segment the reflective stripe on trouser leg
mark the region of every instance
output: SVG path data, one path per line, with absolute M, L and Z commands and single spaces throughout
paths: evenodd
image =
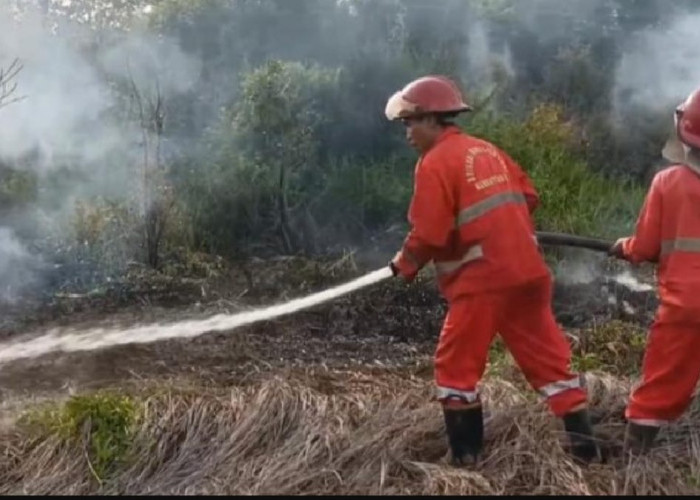
M 641 426 L 656 427 L 661 427 L 669 424 L 670 422 L 665 420 L 649 419 L 641 419 L 631 418 L 627 421 Z
M 578 374 L 570 372 L 571 348 L 564 334 L 556 322 L 551 307 L 551 278 L 547 276 L 524 285 L 503 291 L 506 313 L 499 317 L 498 328 L 505 343 L 532 388 L 544 396 L 547 404 L 554 415 L 562 416 L 586 404 L 587 397 L 582 378 Z
M 460 399 L 465 401 L 469 403 L 476 403 L 479 399 L 479 393 L 477 390 L 471 391 L 466 391 L 444 387 L 438 386 L 436 390 L 436 395 L 438 400 L 444 400 L 452 398 Z
M 477 401 L 478 395 L 477 387 L 485 370 L 488 359 L 489 347 L 495 334 L 495 317 L 498 312 L 498 296 L 494 294 L 475 294 L 461 297 L 450 303 L 435 353 L 435 381 L 438 397 L 443 398 L 452 396 L 473 403 Z
M 572 389 L 581 389 L 585 388 L 585 380 L 582 374 L 578 376 L 567 380 L 556 381 L 539 388 L 538 391 L 544 398 L 549 398 Z
M 700 376 L 700 365 L 697 358 L 700 351 L 700 326 L 696 322 L 682 323 L 671 317 L 668 323 L 659 318 L 653 323 L 649 334 L 642 364 L 642 379 L 631 391 L 625 415 L 628 420 L 645 425 L 642 421 L 660 422 L 665 423 L 678 420 L 689 407 Z

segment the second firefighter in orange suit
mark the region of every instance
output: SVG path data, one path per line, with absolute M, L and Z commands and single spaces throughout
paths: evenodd
M 414 192 L 408 214 L 411 229 L 400 251 L 390 264 L 395 273 L 411 281 L 426 264 L 433 261 L 440 290 L 448 302 L 449 307 L 435 355 L 435 375 L 438 400 L 442 403 L 451 454 L 455 463 L 476 460 L 483 446 L 483 415 L 478 386 L 485 370 L 490 346 L 496 334 L 500 334 L 532 387 L 545 398 L 553 414 L 562 418 L 572 441 L 572 451 L 578 458 L 589 461 L 597 456 L 598 450 L 593 440 L 587 407 L 587 395 L 580 376 L 570 371 L 570 345 L 556 323 L 551 308 L 552 284 L 549 270 L 539 250 L 531 214 L 539 203 L 538 195 L 527 176 L 509 156 L 492 144 L 464 133 L 449 121 L 459 113 L 470 110 L 454 82 L 442 76 L 428 76 L 412 82 L 389 99 L 385 113 L 390 120 L 400 120 L 406 125 L 408 141 L 421 153 L 414 175 Z
M 672 163 L 669 167 L 655 175 L 639 215 L 634 236 L 618 240 L 611 250 L 613 255 L 635 263 L 646 261 L 658 263 L 657 273 L 660 304 L 649 333 L 642 369 L 642 381 L 632 392 L 626 412 L 628 423 L 626 447 L 631 452 L 644 452 L 650 448 L 661 426 L 677 420 L 689 406 L 700 375 L 700 220 L 700 88 L 690 95 L 686 101 L 677 108 L 675 118 L 676 128 L 674 136 L 668 141 L 663 153 Z

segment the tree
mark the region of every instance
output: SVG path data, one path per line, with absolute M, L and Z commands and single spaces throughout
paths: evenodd
M 169 190 L 164 179 L 164 168 L 162 164 L 161 143 L 163 135 L 165 115 L 164 110 L 164 101 L 160 88 L 159 81 L 156 76 L 153 92 L 149 94 L 145 93 L 136 83 L 134 78 L 130 76 L 130 97 L 135 108 L 142 138 L 143 160 L 141 174 L 140 213 L 143 219 L 144 229 L 144 242 L 146 249 L 146 261 L 152 267 L 157 269 L 159 262 L 159 249 L 168 215 L 174 201 L 168 197 Z
M 317 136 L 326 119 L 320 111 L 320 104 L 328 91 L 336 86 L 337 71 L 308 67 L 298 63 L 285 63 L 278 61 L 272 61 L 244 77 L 242 100 L 234 120 L 240 143 L 248 149 L 251 158 L 276 177 L 276 194 L 277 226 L 284 251 L 291 254 L 301 249 L 302 244 L 292 227 L 290 197 L 294 195 L 301 209 L 313 181 L 313 171 L 317 166 L 319 144 Z
M 4 107 L 12 103 L 17 102 L 23 99 L 23 96 L 17 97 L 13 97 L 17 89 L 16 77 L 23 68 L 18 59 L 14 59 L 10 65 L 6 69 L 0 68 L 0 108 Z
M 47 17 L 68 19 L 88 26 L 99 31 L 109 28 L 127 30 L 138 18 L 142 17 L 152 10 L 161 0 L 72 0 L 68 2 L 61 0 L 38 0 L 38 6 Z M 23 8 L 27 7 L 25 0 Z

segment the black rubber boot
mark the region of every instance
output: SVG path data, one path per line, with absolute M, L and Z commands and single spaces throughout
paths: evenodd
M 660 430 L 660 428 L 655 426 L 647 426 L 629 422 L 627 425 L 625 436 L 624 449 L 625 454 L 630 453 L 634 455 L 640 455 L 645 454 L 653 447 L 656 437 Z
M 483 410 L 481 406 L 476 406 L 470 408 L 458 409 L 446 407 L 443 410 L 448 440 L 451 452 L 451 460 L 452 464 L 457 466 L 464 465 L 475 465 L 478 461 L 483 445 L 484 428 L 483 419 Z
M 567 414 L 563 418 L 565 429 L 570 438 L 572 455 L 580 462 L 587 464 L 595 460 L 601 460 L 601 454 L 594 438 L 589 412 L 586 408 L 578 411 Z

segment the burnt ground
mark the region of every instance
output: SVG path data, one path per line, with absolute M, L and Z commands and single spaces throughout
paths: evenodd
M 429 275 L 408 286 L 394 279 L 301 313 L 228 332 L 204 334 L 193 339 L 121 346 L 88 352 L 58 354 L 0 364 L 0 490 L 10 494 L 430 494 L 697 494 L 698 448 L 696 409 L 663 437 L 663 445 L 652 460 L 630 465 L 621 453 L 624 430 L 623 413 L 632 375 L 640 366 L 645 331 L 655 309 L 654 290 L 636 292 L 595 271 L 584 278 L 559 272 L 553 299 L 555 314 L 572 340 L 574 369 L 587 371 L 597 438 L 605 455 L 604 463 L 578 468 L 567 455 L 562 423 L 551 419 L 543 406 L 533 405 L 537 397 L 496 340 L 484 386 L 489 405 L 485 414 L 486 456 L 475 472 L 446 468 L 443 419 L 431 400 L 432 354 L 446 309 Z M 37 306 L 26 303 L 3 315 L 2 335 L 7 339 L 41 334 L 51 327 L 113 327 L 230 313 L 299 297 L 363 274 L 350 259 L 325 263 L 283 259 L 186 279 L 141 273 L 96 291 L 55 296 Z M 102 423 L 124 413 L 123 399 L 73 398 L 59 413 L 23 412 L 42 409 L 41 400 L 59 401 L 76 392 L 113 387 L 138 398 L 130 425 Z M 64 419 L 77 426 L 71 438 L 65 438 Z M 111 467 L 97 473 L 92 464 L 106 463 Z M 35 419 L 16 419 L 20 412 Z
M 36 359 L 22 360 L 0 365 L 0 392 L 4 398 L 97 388 L 148 379 L 185 378 L 223 384 L 243 384 L 265 373 L 314 365 L 340 369 L 350 367 L 411 369 L 413 373 L 431 376 L 431 358 L 446 308 L 428 275 L 410 286 L 394 281 L 385 282 L 321 306 L 273 321 L 261 323 L 229 332 L 206 334 L 191 340 L 171 340 L 148 344 L 128 345 L 88 352 L 49 355 Z M 244 267 L 224 269 L 200 278 L 172 279 L 149 275 L 131 283 L 115 283 L 113 287 L 90 294 L 56 296 L 38 306 L 6 310 L 0 335 L 6 339 L 32 332 L 39 334 L 54 326 L 83 327 L 173 321 L 224 312 L 231 313 L 250 307 L 266 305 L 305 295 L 362 274 L 351 259 L 324 263 L 282 258 L 273 262 L 253 262 Z M 557 320 L 577 338 L 591 326 L 615 320 L 646 327 L 651 319 L 655 304 L 654 292 L 635 292 L 607 278 L 599 277 L 587 283 L 569 284 L 556 281 L 553 303 Z

